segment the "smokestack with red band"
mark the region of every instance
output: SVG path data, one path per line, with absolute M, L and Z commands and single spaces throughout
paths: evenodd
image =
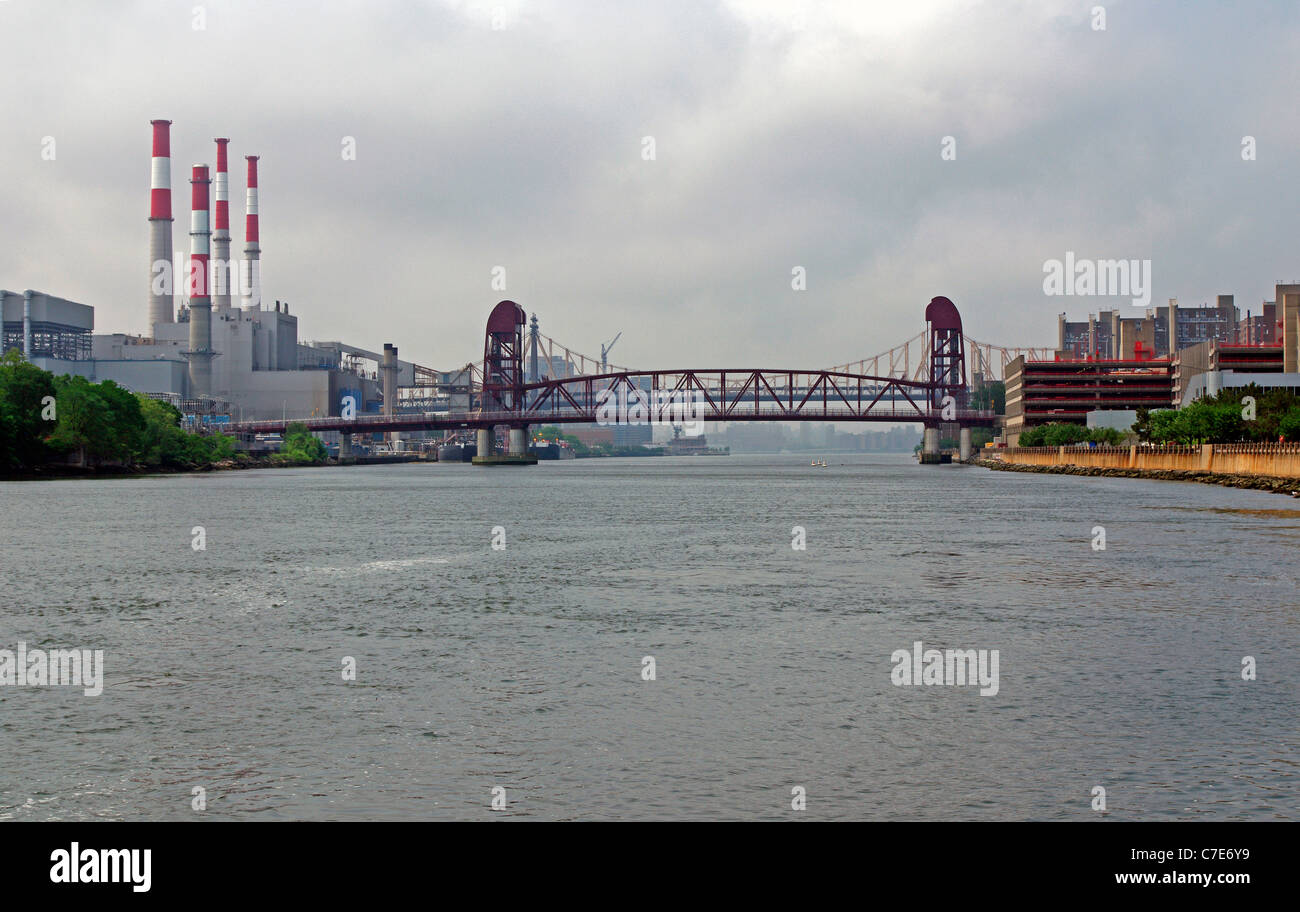
M 258 156 L 245 156 L 247 163 L 246 232 L 245 261 L 245 273 L 243 280 L 244 308 L 252 312 L 260 309 L 261 294 L 260 277 L 260 253 L 258 223 L 258 189 L 257 166 Z
M 209 282 L 210 236 L 209 207 L 209 170 L 206 165 L 195 164 L 192 173 L 191 263 L 187 285 L 189 296 L 189 350 L 186 354 L 189 360 L 190 397 L 210 396 L 210 387 L 212 350 L 211 345 L 211 302 Z
M 153 133 L 151 180 L 149 289 L 148 306 L 149 334 L 153 334 L 153 324 L 174 322 L 173 299 L 173 283 L 179 278 L 172 275 L 172 215 L 171 206 L 169 120 L 157 119 L 151 121 Z
M 229 185 L 227 161 L 228 138 L 216 138 L 217 152 L 214 194 L 215 212 L 214 232 L 212 237 L 213 253 L 212 293 L 214 309 L 218 313 L 230 310 L 231 304 L 230 286 L 232 273 L 230 265 Z
M 210 304 L 210 290 L 208 286 L 208 264 L 210 256 L 209 188 L 211 183 L 208 166 L 196 163 L 193 167 L 191 183 L 192 188 L 191 247 L 191 259 L 189 281 L 186 288 L 192 306 L 195 302 Z

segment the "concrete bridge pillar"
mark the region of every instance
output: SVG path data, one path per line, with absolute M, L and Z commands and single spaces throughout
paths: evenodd
M 480 428 L 476 430 L 477 452 L 477 457 L 483 457 L 493 454 L 493 428 Z
M 924 428 L 923 443 L 923 454 L 938 456 L 940 439 L 938 427 L 927 427 Z
M 972 433 L 970 427 L 961 427 L 959 433 L 959 453 L 961 461 L 965 462 L 969 460 L 972 454 Z
M 354 459 L 352 447 L 352 434 L 344 432 L 340 434 L 339 457 L 339 464 L 351 463 Z
M 513 427 L 509 429 L 508 440 L 508 454 L 514 456 L 519 456 L 526 455 L 527 451 L 527 426 L 517 428 Z

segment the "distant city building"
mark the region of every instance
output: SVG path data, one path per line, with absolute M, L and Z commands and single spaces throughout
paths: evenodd
M 577 438 L 581 443 L 589 447 L 597 445 L 614 446 L 614 437 L 613 426 L 600 427 L 591 425 L 571 425 L 562 429 L 563 433 Z
M 539 355 L 538 364 L 538 372 L 540 379 L 565 379 L 579 374 L 573 362 L 560 356 L 553 356 L 547 357 Z
M 732 453 L 777 453 L 785 451 L 825 452 L 829 450 L 859 452 L 911 452 L 921 439 L 919 424 L 880 430 L 861 429 L 852 431 L 836 430 L 828 426 L 825 437 L 819 433 L 820 441 L 815 440 L 811 423 L 803 422 L 793 427 L 773 422 L 769 423 L 729 423 L 722 427 L 711 424 L 708 431 L 714 447 L 728 447 Z
M 1062 313 L 1058 319 L 1058 357 L 1063 360 L 1145 360 L 1168 357 L 1170 353 L 1210 340 L 1230 345 L 1238 341 L 1240 320 L 1231 295 L 1219 295 L 1215 306 L 1184 307 L 1171 300 L 1169 304 L 1149 309 L 1142 315 L 1128 316 L 1117 310 L 1102 311 L 1084 321 L 1068 321 Z
M 629 447 L 647 445 L 652 442 L 652 425 L 648 424 L 621 424 L 612 426 L 612 439 L 614 447 Z

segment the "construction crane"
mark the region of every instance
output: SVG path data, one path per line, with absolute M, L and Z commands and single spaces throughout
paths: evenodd
M 601 370 L 602 374 L 608 372 L 607 355 L 621 336 L 621 330 L 609 343 L 601 345 Z

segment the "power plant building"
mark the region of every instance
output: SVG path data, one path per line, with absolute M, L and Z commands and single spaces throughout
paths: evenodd
M 91 307 L 33 290 L 18 292 L 0 290 L 0 309 L 3 315 L 3 350 L 17 348 L 30 360 L 37 358 L 75 361 L 89 359 L 92 353 L 92 337 L 94 326 L 94 311 Z
M 205 163 L 193 167 L 189 269 L 182 269 L 172 248 L 171 120 L 152 120 L 149 223 L 149 285 L 146 303 L 149 334 L 94 333 L 94 308 L 40 292 L 0 292 L 4 326 L 3 349 L 22 349 L 35 364 L 56 374 L 75 374 L 95 381 L 112 380 L 129 389 L 184 404 L 183 410 L 229 414 L 233 420 L 339 415 L 348 396 L 358 412 L 379 412 L 383 404 L 383 355 L 341 343 L 301 344 L 298 321 L 286 303 L 263 304 L 261 292 L 258 192 L 258 156 L 247 156 L 245 240 L 243 263 L 230 262 L 228 138 L 215 139 L 216 178 Z M 396 399 L 396 387 L 414 385 L 414 364 L 398 361 L 394 349 L 389 357 L 390 394 Z M 215 221 L 209 222 L 209 199 L 215 202 Z

